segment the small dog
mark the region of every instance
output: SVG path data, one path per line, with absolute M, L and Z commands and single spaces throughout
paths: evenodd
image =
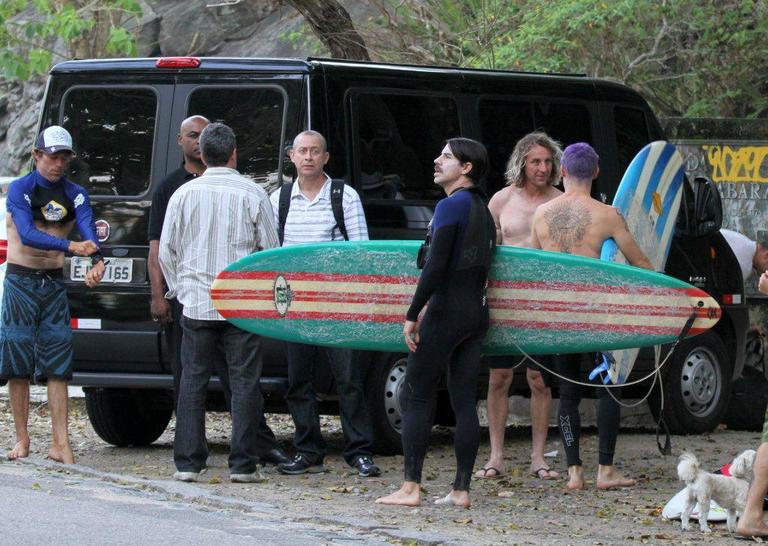
M 700 463 L 696 456 L 690 453 L 684 452 L 680 457 L 677 469 L 679 480 L 686 482 L 688 492 L 685 506 L 681 516 L 683 530 L 690 530 L 689 518 L 697 502 L 699 510 L 699 525 L 702 532 L 707 533 L 711 532 L 707 522 L 711 499 L 727 511 L 727 529 L 731 532 L 735 532 L 737 519 L 737 512 L 741 513 L 745 508 L 750 476 L 755 455 L 755 450 L 746 450 L 733 460 L 730 471 L 732 475 L 727 476 L 705 472 L 700 467 Z

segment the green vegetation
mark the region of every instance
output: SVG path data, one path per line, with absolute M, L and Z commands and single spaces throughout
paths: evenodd
M 697 0 L 422 0 L 392 0 L 388 5 L 391 16 L 382 16 L 378 22 L 400 37 L 399 45 L 418 43 L 424 59 L 466 66 L 530 71 L 582 73 L 597 77 L 612 78 L 638 89 L 661 115 L 694 117 L 701 116 L 750 117 L 765 116 L 768 108 L 768 55 L 768 2 L 764 0 L 727 0 L 719 2 L 701 2 Z M 414 60 L 414 47 L 393 47 L 380 52 L 384 58 Z
M 54 62 L 71 58 L 102 57 L 106 55 L 127 56 L 136 54 L 135 36 L 128 28 L 137 28 L 141 10 L 136 0 L 37 0 L 3 0 L 0 4 L 0 72 L 9 79 L 26 80 L 33 74 L 44 74 Z

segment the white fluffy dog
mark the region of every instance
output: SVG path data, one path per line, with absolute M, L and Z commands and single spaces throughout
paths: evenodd
M 710 532 L 707 522 L 711 499 L 727 511 L 727 529 L 731 532 L 735 532 L 737 519 L 737 512 L 742 513 L 745 507 L 750 477 L 755 455 L 755 450 L 746 450 L 733 460 L 730 471 L 732 475 L 728 476 L 706 472 L 700 468 L 700 463 L 695 455 L 685 452 L 680 456 L 679 463 L 677 468 L 679 479 L 686 483 L 688 492 L 685 506 L 681 516 L 683 530 L 690 530 L 689 518 L 694 508 L 698 502 L 699 514 L 699 525 L 702 532 L 706 533 Z

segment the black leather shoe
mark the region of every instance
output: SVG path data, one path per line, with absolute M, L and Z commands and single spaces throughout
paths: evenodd
M 280 464 L 277 465 L 277 469 L 281 474 L 294 475 L 309 473 L 322 473 L 326 471 L 322 463 L 314 463 L 302 454 L 297 454 L 291 462 Z
M 260 456 L 261 464 L 271 464 L 276 465 L 288 463 L 292 462 L 288 456 L 281 448 L 275 448 Z
M 364 477 L 375 477 L 380 475 L 381 471 L 379 467 L 375 464 L 370 456 L 359 456 L 354 462 L 354 467 L 358 470 L 359 476 Z

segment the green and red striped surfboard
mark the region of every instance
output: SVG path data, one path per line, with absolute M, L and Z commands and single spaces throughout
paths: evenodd
M 491 329 L 486 339 L 485 354 L 537 354 L 583 352 L 645 346 L 674 341 L 692 313 L 697 316 L 689 335 L 695 335 L 712 327 L 720 317 L 720 307 L 706 292 L 666 275 L 623 265 L 577 256 L 501 245 L 497 251 L 490 277 L 488 297 L 491 310 Z M 215 280 L 210 294 L 219 313 L 238 327 L 267 337 L 311 344 L 383 351 L 406 351 L 401 328 L 421 271 L 414 266 L 419 241 L 366 241 L 298 245 L 255 253 L 228 266 Z

